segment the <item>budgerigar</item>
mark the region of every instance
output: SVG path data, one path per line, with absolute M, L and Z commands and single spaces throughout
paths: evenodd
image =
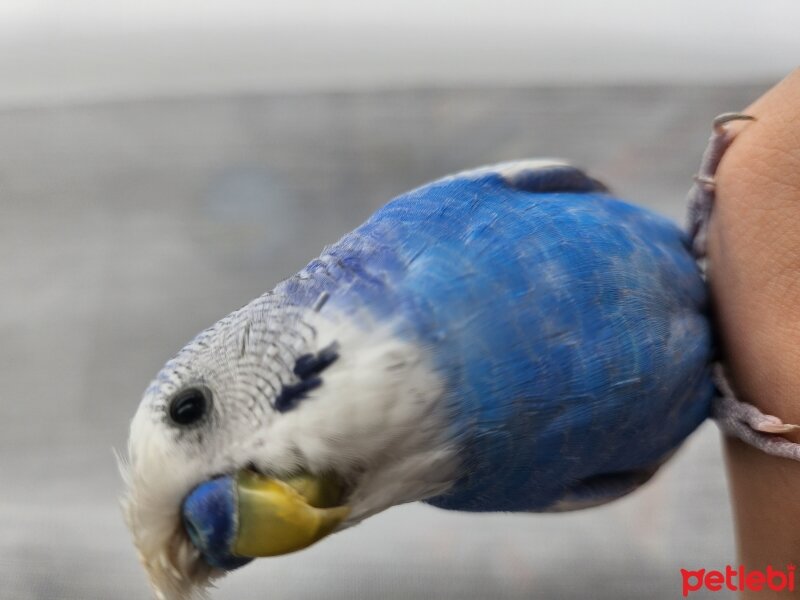
M 563 511 L 592 506 L 618 498 L 642 485 L 709 414 L 715 392 L 713 347 L 706 287 L 686 233 L 665 218 L 617 199 L 586 173 L 558 161 L 525 161 L 468 171 L 428 184 L 394 199 L 297 274 L 197 336 L 166 365 L 147 390 L 131 427 L 125 510 L 139 552 L 160 598 L 181 599 L 200 594 L 209 580 L 252 559 L 297 550 L 394 505 L 421 500 L 442 508 L 469 511 Z M 694 208 L 711 197 L 706 184 Z

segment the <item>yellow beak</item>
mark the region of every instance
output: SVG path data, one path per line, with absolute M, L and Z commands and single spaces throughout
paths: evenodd
M 280 555 L 305 548 L 326 536 L 348 516 L 350 507 L 339 505 L 342 495 L 342 487 L 335 479 L 302 474 L 283 480 L 268 478 L 248 470 L 243 470 L 236 475 L 236 487 L 238 499 L 238 533 L 232 549 L 235 554 L 242 557 L 262 557 Z

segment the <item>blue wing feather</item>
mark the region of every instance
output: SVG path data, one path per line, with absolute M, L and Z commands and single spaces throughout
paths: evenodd
M 354 314 L 366 309 L 377 318 L 397 322 L 398 332 L 432 347 L 437 367 L 445 377 L 454 438 L 461 444 L 465 461 L 464 476 L 448 494 L 428 500 L 441 507 L 468 510 L 548 510 L 562 500 L 596 496 L 600 481 L 612 481 L 608 495 L 625 493 L 615 474 L 651 473 L 707 416 L 713 388 L 710 377 L 711 339 L 706 312 L 706 288 L 681 230 L 668 220 L 609 196 L 602 185 L 572 167 L 557 165 L 548 167 L 490 169 L 455 176 L 421 187 L 395 199 L 275 291 L 299 303 L 312 304 L 323 290 L 332 295 L 325 309 Z

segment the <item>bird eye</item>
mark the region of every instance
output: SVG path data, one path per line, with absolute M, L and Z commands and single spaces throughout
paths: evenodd
M 208 390 L 201 388 L 193 387 L 180 391 L 171 401 L 169 407 L 169 415 L 172 422 L 180 426 L 189 426 L 197 423 L 203 419 L 207 413 L 210 405 L 211 394 Z

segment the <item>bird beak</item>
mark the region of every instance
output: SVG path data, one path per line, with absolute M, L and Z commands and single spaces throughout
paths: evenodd
M 309 546 L 331 533 L 349 514 L 351 508 L 340 504 L 343 494 L 342 485 L 333 478 L 301 474 L 283 480 L 267 477 L 250 470 L 242 470 L 235 477 L 236 495 L 238 499 L 238 531 L 231 547 L 233 554 L 242 557 L 262 557 L 279 555 L 299 550 Z

